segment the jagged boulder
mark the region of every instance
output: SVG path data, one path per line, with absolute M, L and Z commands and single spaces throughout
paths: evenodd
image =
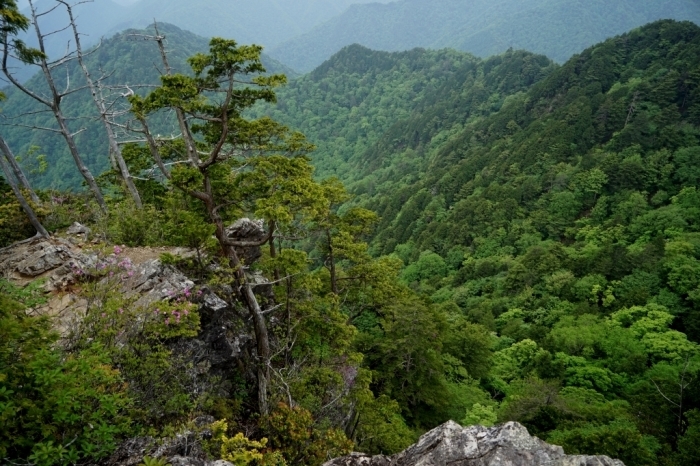
M 67 236 L 81 236 L 85 238 L 89 236 L 91 232 L 90 228 L 75 221 L 66 231 Z
M 513 422 L 490 428 L 480 426 L 462 427 L 457 423 L 450 421 L 424 434 L 417 443 L 402 452 L 392 456 L 373 456 L 357 453 L 326 462 L 324 466 L 525 466 L 624 466 L 623 462 L 604 456 L 566 455 L 561 447 L 552 445 L 530 435 L 525 427 L 520 424 Z
M 46 239 L 37 237 L 26 241 L 16 243 L 0 250 L 0 275 L 20 282 L 29 281 L 40 278 L 47 278 L 47 289 L 61 289 L 73 280 L 73 272 L 77 269 L 87 269 L 95 264 L 97 260 L 96 255 L 84 254 L 71 243 L 60 238 L 54 238 Z
M 225 230 L 227 237 L 232 240 L 237 241 L 255 242 L 263 240 L 266 235 L 262 220 L 253 220 L 246 218 L 241 218 L 235 222 Z M 262 251 L 259 245 L 249 247 L 234 247 L 238 256 L 246 266 L 252 264 L 262 256 Z

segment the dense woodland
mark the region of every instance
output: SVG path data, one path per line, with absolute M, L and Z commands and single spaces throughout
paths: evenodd
M 92 225 L 105 257 L 78 287 L 91 303 L 90 312 L 69 338 L 58 342 L 49 321 L 24 312 L 45 298 L 38 285 L 22 288 L 0 281 L 0 458 L 40 465 L 85 464 L 108 456 L 122 440 L 138 435 L 169 436 L 188 426 L 201 413 L 219 419 L 205 448 L 211 456 L 245 464 L 316 464 L 350 450 L 389 453 L 403 449 L 421 433 L 451 418 L 465 425 L 520 421 L 534 434 L 573 453 L 606 454 L 629 465 L 694 465 L 700 461 L 700 170 L 700 27 L 688 22 L 660 21 L 591 47 L 560 66 L 540 55 L 514 50 L 486 59 L 451 50 L 390 53 L 349 46 L 311 73 L 282 86 L 283 77 L 263 72 L 259 49 L 217 39 L 176 69 L 185 74 L 162 75 L 160 85 L 128 97 L 131 116 L 144 129 L 153 121 L 152 139 L 123 145 L 124 156 L 135 174 L 144 205 L 140 210 L 128 196 L 116 171 L 104 172 L 99 182 L 108 199 L 105 213 L 86 194 L 41 190 L 34 210 L 52 233 L 77 220 Z M 162 257 L 195 279 L 199 288 L 152 309 L 141 309 L 117 292 L 108 272 L 128 273 L 130 264 L 119 260 L 121 246 L 186 246 L 198 250 L 197 260 Z M 198 290 L 213 290 L 227 299 L 231 315 L 256 341 L 254 355 L 221 374 L 191 377 L 185 345 L 212 316 L 196 312 Z M 221 228 L 244 215 L 265 220 L 264 256 L 252 264 L 243 264 Z M 7 184 L 0 184 L 0 239 L 4 246 L 33 233 Z M 42 158 L 24 159 L 25 169 L 51 188 L 74 167 L 56 176 L 52 163 L 40 174 Z M 174 138 L 157 135 L 171 124 L 162 112 L 187 115 L 198 124 Z M 103 44 L 104 63 L 122 55 L 111 47 L 125 47 L 132 66 L 142 44 L 116 40 Z M 272 281 L 274 296 L 251 293 L 245 265 Z M 23 155 L 28 151 L 4 125 L 3 136 Z M 143 57 L 144 71 L 157 57 L 157 47 Z M 239 74 L 255 80 L 246 88 L 232 81 Z M 106 146 L 83 149 L 94 158 L 107 151 Z M 54 154 L 36 138 L 37 153 Z M 152 176 L 165 162 L 179 162 Z M 92 168 L 108 167 L 107 156 Z M 181 49 L 184 56 L 202 49 Z

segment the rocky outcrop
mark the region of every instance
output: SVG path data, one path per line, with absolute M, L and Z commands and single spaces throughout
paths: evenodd
M 97 256 L 83 253 L 70 242 L 60 238 L 45 239 L 40 237 L 36 237 L 29 240 L 14 244 L 0 250 L 0 276 L 20 282 L 26 282 L 41 278 L 48 278 L 46 285 L 48 290 L 55 290 L 64 288 L 74 279 L 73 272 L 78 269 L 84 270 L 94 266 L 97 260 Z
M 525 427 L 514 422 L 490 428 L 475 426 L 464 428 L 451 420 L 423 435 L 418 442 L 404 451 L 393 456 L 373 456 L 357 453 L 326 462 L 323 466 L 517 466 L 625 466 L 621 461 L 602 456 L 566 455 L 561 447 L 550 445 L 536 437 L 530 435 Z
M 252 242 L 261 241 L 267 236 L 263 224 L 263 220 L 253 220 L 246 218 L 241 218 L 235 222 L 225 230 L 227 236 L 230 240 L 237 241 L 245 241 Z M 234 247 L 238 256 L 245 265 L 251 265 L 263 255 L 260 246 L 253 246 L 251 247 Z

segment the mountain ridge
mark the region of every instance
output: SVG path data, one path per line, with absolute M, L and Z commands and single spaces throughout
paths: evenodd
M 558 62 L 563 62 L 576 52 L 605 39 L 655 20 L 667 18 L 700 22 L 700 5 L 690 0 L 625 0 L 613 4 L 600 0 L 583 3 L 576 0 L 539 0 L 526 2 L 522 0 L 474 1 L 467 5 L 458 0 L 404 0 L 387 4 L 354 5 L 340 16 L 318 26 L 309 32 L 272 48 L 269 53 L 298 71 L 308 72 L 342 47 L 356 42 L 376 50 L 396 51 L 419 47 L 437 48 L 452 47 L 484 57 L 500 53 L 511 47 L 544 54 Z

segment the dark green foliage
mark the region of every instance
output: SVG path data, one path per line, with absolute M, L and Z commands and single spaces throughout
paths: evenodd
M 101 345 L 95 345 L 78 355 L 65 355 L 53 347 L 57 336 L 50 331 L 48 319 L 27 316 L 22 305 L 10 300 L 3 292 L 0 296 L 0 456 L 5 460 L 28 460 L 35 464 L 44 466 L 94 461 L 109 454 L 132 428 L 127 412 L 131 405 L 124 381 L 118 372 L 111 367 L 108 353 Z
M 13 193 L 10 187 L 1 176 L 0 179 L 0 247 L 6 246 L 16 241 L 25 239 L 34 235 L 36 231 L 32 226 Z M 43 218 L 43 214 L 47 213 L 43 211 L 39 213 Z
M 320 147 L 316 155 L 321 177 L 336 173 L 359 196 L 351 203 L 372 209 L 381 217 L 369 248 L 374 255 L 392 254 L 404 263 L 401 279 L 435 306 L 413 302 L 363 312 L 353 321 L 360 332 L 359 345 L 368 366 L 377 372 L 371 387 L 398 400 L 406 418 L 415 425 L 428 428 L 446 416 L 478 422 L 517 420 L 542 437 L 561 443 L 571 452 L 601 453 L 620 457 L 628 464 L 687 463 L 694 453 L 684 435 L 693 435 L 691 410 L 698 409 L 696 361 L 700 339 L 700 239 L 700 202 L 697 167 L 700 143 L 696 107 L 700 57 L 700 28 L 691 23 L 661 21 L 592 47 L 558 68 L 537 56 L 514 51 L 486 60 L 418 50 L 399 54 L 371 52 L 354 45 L 281 92 L 275 115 L 303 129 Z M 422 370 L 408 374 L 396 355 L 421 361 Z M 472 376 L 484 397 L 467 395 Z M 403 70 L 403 80 L 393 80 L 394 70 Z M 409 389 L 400 393 L 394 383 Z M 496 333 L 486 338 L 485 328 Z

